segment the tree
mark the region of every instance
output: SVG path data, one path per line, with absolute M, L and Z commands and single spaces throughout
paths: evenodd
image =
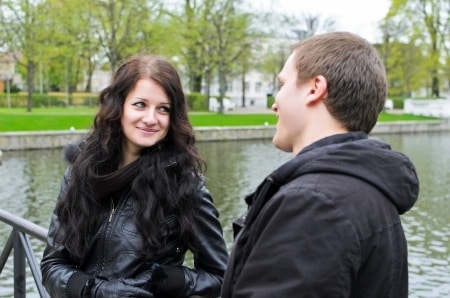
M 152 29 L 152 23 L 156 23 L 161 11 L 160 3 L 156 1 L 138 0 L 91 0 L 89 6 L 89 11 L 91 18 L 92 33 L 94 38 L 98 40 L 99 44 L 100 54 L 107 57 L 112 72 L 114 72 L 121 61 L 131 55 L 144 51 L 157 51 L 158 43 L 153 37 L 157 35 Z
M 423 79 L 426 75 L 423 70 L 424 69 L 422 55 L 423 50 L 418 39 L 419 38 L 410 25 L 405 19 L 393 14 L 388 14 L 380 24 L 380 28 L 382 32 L 383 39 L 381 44 L 375 45 L 380 53 L 386 69 L 389 91 L 389 96 L 405 96 L 410 97 L 413 91 L 419 89 L 424 83 Z
M 189 88 L 191 92 L 201 92 L 204 80 L 206 84 L 206 96 L 209 101 L 209 87 L 214 74 L 218 74 L 220 90 L 219 98 L 220 106 L 219 113 L 223 113 L 223 99 L 225 95 L 227 78 L 236 69 L 236 65 L 243 61 L 241 56 L 249 47 L 249 28 L 253 16 L 237 8 L 240 1 L 232 0 L 183 0 L 184 5 L 182 9 L 167 12 L 177 24 L 178 31 L 182 38 L 179 47 L 183 61 L 186 65 L 189 81 Z
M 299 41 L 319 33 L 328 32 L 333 31 L 335 27 L 335 20 L 330 17 L 323 17 L 320 15 L 311 14 L 307 13 L 304 13 L 299 16 L 292 16 L 284 15 L 284 24 L 289 27 L 292 34 L 289 34 L 289 29 L 287 32 L 287 37 L 293 36 L 293 38 Z
M 450 40 L 450 1 L 446 0 L 393 0 L 389 14 L 405 18 L 413 29 L 415 34 L 420 37 L 420 41 L 424 48 L 424 56 L 427 57 L 426 61 L 426 66 L 431 83 L 431 96 L 440 97 L 440 80 L 443 70 L 443 62 L 445 59 L 445 49 Z
M 0 22 L 3 31 L 5 47 L 9 52 L 14 53 L 16 61 L 25 68 L 27 80 L 27 111 L 32 112 L 32 97 L 35 85 L 35 77 L 36 67 L 43 55 L 46 43 L 49 37 L 47 34 L 48 24 L 46 17 L 48 10 L 45 2 L 28 0 L 5 0 L 0 2 Z
M 248 32 L 251 22 L 251 14 L 237 12 L 236 7 L 236 1 L 232 0 L 226 0 L 216 4 L 213 9 L 214 13 L 209 17 L 213 27 L 214 45 L 217 69 L 219 85 L 219 95 L 218 99 L 219 105 L 219 113 L 223 113 L 223 100 L 225 96 L 228 76 L 232 73 L 233 67 L 239 60 L 238 60 L 247 50 L 250 44 L 250 33 Z
M 289 54 L 289 44 L 292 43 L 288 40 L 277 40 L 271 43 L 270 40 L 266 39 L 267 45 L 266 47 L 261 49 L 262 54 L 263 53 L 259 70 L 268 76 L 271 82 L 272 86 L 272 94 L 276 93 L 278 85 L 278 75 L 282 68 Z
M 334 18 L 304 13 L 299 15 L 279 14 L 275 13 L 267 17 L 266 22 L 279 24 L 279 26 L 273 28 L 260 37 L 257 41 L 260 55 L 259 59 L 261 62 L 259 66 L 260 71 L 269 76 L 272 83 L 272 95 L 276 92 L 278 84 L 277 79 L 278 73 L 280 72 L 289 53 L 289 46 L 301 40 L 319 33 L 328 32 L 334 30 L 335 22 Z
M 178 47 L 183 61 L 186 66 L 189 83 L 189 91 L 194 92 L 202 92 L 203 81 L 206 80 L 206 86 L 207 100 L 209 100 L 209 86 L 217 63 L 215 38 L 215 33 L 214 28 L 211 23 L 211 15 L 214 14 L 214 8 L 221 0 L 183 0 L 182 8 L 174 13 L 172 7 L 166 7 L 166 12 L 172 17 L 172 21 L 177 30 L 176 34 L 181 35 L 180 43 Z
M 88 0 L 48 0 L 52 5 L 50 17 L 54 31 L 51 46 L 48 52 L 53 62 L 51 69 L 58 70 L 59 74 L 55 78 L 64 78 L 64 84 L 58 88 L 67 90 L 69 102 L 72 94 L 76 89 L 78 84 L 85 81 L 85 91 L 91 91 L 91 80 L 95 69 L 102 68 L 110 69 L 112 74 L 121 61 L 129 56 L 142 52 L 151 52 L 158 53 L 162 47 L 162 30 L 159 23 L 160 11 L 159 2 L 155 1 L 103 0 L 92 1 Z M 57 68 L 55 64 L 60 64 Z
M 237 63 L 237 67 L 239 72 L 241 76 L 241 91 L 242 95 L 241 100 L 241 105 L 242 107 L 246 107 L 246 76 L 248 72 L 249 71 L 253 69 L 257 65 L 254 63 L 252 63 L 252 55 L 251 48 L 250 44 L 247 44 L 247 47 L 243 49 L 242 53 L 238 59 L 240 63 Z
M 66 105 L 72 105 L 72 94 L 76 91 L 78 83 L 83 80 L 85 69 L 85 64 L 84 60 L 85 52 L 84 46 L 86 33 L 90 30 L 89 25 L 89 17 L 86 8 L 87 2 L 84 0 L 47 0 L 49 11 L 47 15 L 50 25 L 51 35 L 46 52 L 45 60 L 53 62 L 48 64 L 48 70 L 51 74 L 53 79 L 52 86 L 58 90 L 65 90 L 67 94 Z

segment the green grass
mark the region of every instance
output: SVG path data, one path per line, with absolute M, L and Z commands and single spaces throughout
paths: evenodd
M 0 132 L 25 131 L 54 130 L 67 130 L 72 127 L 83 130 L 91 127 L 93 119 L 97 109 L 93 108 L 36 108 L 30 113 L 23 109 L 19 108 L 6 109 L 8 108 L 0 108 Z M 275 114 L 225 114 L 221 115 L 216 113 L 201 112 L 190 112 L 189 117 L 194 127 L 217 126 L 244 126 L 263 125 L 267 123 L 270 125 L 275 125 L 277 121 Z M 390 114 L 382 113 L 379 118 L 380 122 L 395 121 L 411 121 L 435 119 L 436 118 L 409 115 L 403 114 Z
M 19 131 L 61 130 L 69 130 L 72 126 L 76 129 L 87 129 L 91 127 L 94 115 L 96 110 L 87 108 L 75 109 L 60 108 L 42 109 L 35 108 L 30 114 L 24 109 L 0 109 L 0 132 Z
M 189 118 L 191 122 L 194 127 L 215 126 L 261 126 L 266 124 L 271 125 L 275 125 L 277 121 L 275 114 L 221 114 L 213 113 L 203 114 L 190 113 Z

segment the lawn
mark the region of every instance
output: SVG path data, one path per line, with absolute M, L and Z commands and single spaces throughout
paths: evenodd
M 94 115 L 97 110 L 93 108 L 36 108 L 30 113 L 21 108 L 15 109 L 0 108 L 0 132 L 21 131 L 58 130 L 67 130 L 71 128 L 84 130 L 91 127 Z M 276 124 L 277 120 L 274 114 L 233 114 L 235 113 L 221 114 L 204 112 L 200 113 L 196 112 L 190 112 L 189 117 L 194 127 L 217 126 L 233 126 L 270 125 Z M 409 121 L 434 119 L 436 118 L 399 114 L 390 114 L 382 113 L 379 118 L 380 122 L 395 121 Z

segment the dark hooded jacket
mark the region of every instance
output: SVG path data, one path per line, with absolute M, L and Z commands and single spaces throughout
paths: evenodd
M 41 264 L 42 278 L 44 284 L 51 297 L 80 297 L 85 285 L 92 276 L 107 280 L 113 280 L 121 278 L 131 278 L 156 263 L 165 268 L 165 274 L 171 278 L 170 288 L 164 289 L 165 295 L 155 295 L 155 297 L 189 297 L 193 295 L 200 295 L 206 297 L 218 297 L 225 270 L 228 255 L 216 209 L 209 193 L 202 182 L 197 191 L 199 205 L 196 211 L 197 232 L 194 236 L 197 250 L 194 260 L 195 270 L 183 265 L 187 249 L 180 243 L 177 236 L 178 224 L 175 216 L 168 216 L 164 226 L 165 246 L 157 252 L 151 262 L 146 259 L 143 253 L 143 240 L 133 219 L 133 200 L 129 192 L 124 192 L 115 207 L 113 213 L 109 207 L 99 213 L 100 225 L 91 240 L 88 253 L 80 261 L 75 261 L 68 250 L 63 246 L 54 246 L 55 233 L 59 225 L 58 216 L 53 212 L 48 233 L 48 241 Z M 62 180 L 60 195 L 65 192 L 71 177 L 71 166 L 69 166 Z M 69 161 L 73 161 L 75 157 L 72 153 L 65 156 Z M 165 284 L 160 287 L 170 286 Z
M 249 208 L 245 216 L 235 222 L 237 234 L 222 288 L 222 298 L 263 297 L 328 297 L 401 298 L 408 296 L 407 244 L 399 216 L 411 208 L 418 198 L 418 179 L 413 165 L 405 155 L 391 150 L 389 145 L 378 140 L 368 138 L 364 132 L 351 132 L 325 138 L 305 148 L 294 158 L 277 169 L 264 180 L 254 193 L 246 198 Z

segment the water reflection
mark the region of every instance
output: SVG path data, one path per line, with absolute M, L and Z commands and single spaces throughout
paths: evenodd
M 376 136 L 389 142 L 395 150 L 406 153 L 416 165 L 421 183 L 419 201 L 413 209 L 402 217 L 409 246 L 410 284 L 410 297 L 415 298 L 445 297 L 450 290 L 450 212 L 450 171 L 450 156 L 446 153 L 450 145 L 450 133 L 432 133 L 434 134 L 382 135 Z M 208 164 L 206 176 L 208 185 L 219 211 L 227 243 L 231 248 L 232 240 L 231 222 L 245 210 L 244 196 L 255 189 L 263 178 L 282 163 L 292 157 L 275 149 L 269 141 L 241 141 L 239 142 L 224 142 L 198 143 L 199 149 Z M 26 218 L 47 228 L 50 214 L 53 208 L 59 187 L 59 183 L 66 166 L 62 159 L 62 149 L 18 152 L 4 152 L 3 164 L 0 168 L 0 208 L 4 209 Z M 13 292 L 12 287 L 12 257 L 0 277 L 0 297 L 11 297 Z M 0 243 L 5 243 L 10 231 L 10 227 L 0 224 Z M 27 278 L 29 297 L 37 297 L 32 278 Z M 40 258 L 44 244 L 32 240 Z
M 232 221 L 243 212 L 247 208 L 243 199 L 247 194 L 253 191 L 264 178 L 268 174 L 278 166 L 289 159 L 290 155 L 279 151 L 273 148 L 269 142 L 244 142 L 231 141 L 227 142 L 198 143 L 198 147 L 200 152 L 208 164 L 206 175 L 207 179 L 207 186 L 210 190 L 220 213 L 220 217 L 224 230 L 225 238 L 230 249 L 232 242 Z
M 450 133 L 435 133 L 433 134 L 407 135 L 401 137 L 397 136 L 384 136 L 383 138 L 392 144 L 393 148 L 399 151 L 404 152 L 413 160 L 417 168 L 420 181 L 420 196 L 418 202 L 412 210 L 402 217 L 409 247 L 410 279 L 410 297 L 446 297 L 450 291 L 450 186 L 450 174 L 448 170 L 450 166 L 450 155 L 446 152 L 450 146 Z

